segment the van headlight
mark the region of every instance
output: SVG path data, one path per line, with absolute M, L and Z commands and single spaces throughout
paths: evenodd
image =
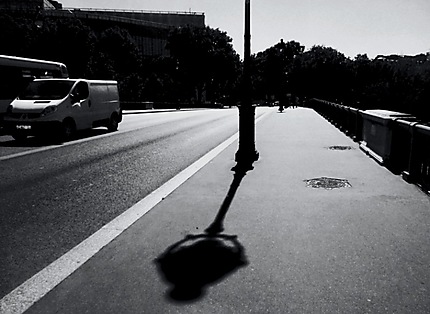
M 47 115 L 51 114 L 57 111 L 57 106 L 49 106 L 45 108 L 42 112 L 40 116 L 43 117 Z

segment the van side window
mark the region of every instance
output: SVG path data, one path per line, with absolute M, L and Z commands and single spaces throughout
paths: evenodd
M 77 99 L 82 100 L 86 99 L 89 95 L 89 91 L 88 84 L 85 82 L 81 82 L 83 81 L 79 82 L 78 83 L 75 87 L 72 93 Z

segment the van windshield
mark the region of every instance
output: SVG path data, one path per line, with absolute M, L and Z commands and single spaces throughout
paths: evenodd
M 56 100 L 61 99 L 67 96 L 75 82 L 74 81 L 58 80 L 50 80 L 48 81 L 34 81 L 29 84 L 23 92 L 19 95 L 19 99 L 26 100 Z

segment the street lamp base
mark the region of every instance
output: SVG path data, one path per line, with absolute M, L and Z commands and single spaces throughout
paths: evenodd
M 256 150 L 244 152 L 239 150 L 236 154 L 235 157 L 235 161 L 238 163 L 230 170 L 237 172 L 246 172 L 254 169 L 253 164 L 253 163 L 259 159 L 259 154 Z
M 255 109 L 257 108 L 248 101 L 249 105 L 242 105 L 238 106 L 239 112 L 239 145 L 238 150 L 235 155 L 235 160 L 238 164 L 231 170 L 236 171 L 243 171 L 245 172 L 253 169 L 253 163 L 259 159 L 259 154 L 256 149 L 255 144 Z

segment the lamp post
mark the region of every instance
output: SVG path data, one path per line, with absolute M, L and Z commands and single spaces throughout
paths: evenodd
M 251 92 L 251 84 L 250 69 L 251 47 L 250 18 L 250 0 L 245 0 L 245 10 L 244 45 L 244 62 L 243 66 L 242 99 L 240 105 L 238 106 L 239 110 L 239 147 L 235 156 L 236 166 L 232 169 L 235 171 L 241 170 L 242 171 L 252 170 L 253 168 L 252 164 L 259 159 L 259 154 L 256 150 L 255 145 L 255 107 L 252 103 Z

